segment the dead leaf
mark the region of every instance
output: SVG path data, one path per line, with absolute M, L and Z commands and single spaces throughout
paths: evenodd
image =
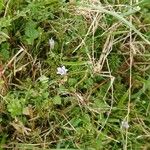
M 29 135 L 29 133 L 31 130 L 31 129 L 24 126 L 22 122 L 17 119 L 14 120 L 14 121 L 10 123 L 17 131 L 18 132 L 24 135 Z

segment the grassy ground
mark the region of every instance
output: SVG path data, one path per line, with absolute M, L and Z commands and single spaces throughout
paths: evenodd
M 41 149 L 59 149 L 118 150 L 150 150 L 150 44 L 150 0 L 70 0 L 70 3 L 63 0 L 0 0 L 0 104 L 0 149 L 14 149 L 18 150 Z

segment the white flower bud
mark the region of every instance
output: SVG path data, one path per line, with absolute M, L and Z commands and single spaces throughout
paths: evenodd
M 52 37 L 50 40 L 49 38 L 49 43 L 50 49 L 54 49 L 55 42 Z

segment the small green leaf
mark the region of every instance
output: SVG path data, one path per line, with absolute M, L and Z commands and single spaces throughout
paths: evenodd
M 26 39 L 28 43 L 29 44 L 33 44 L 34 40 L 38 38 L 39 34 L 38 30 L 36 28 L 36 23 L 32 21 L 31 21 L 26 24 L 25 33 Z
M 19 116 L 17 115 L 22 115 L 22 106 L 19 100 L 15 99 L 17 100 L 14 100 L 10 103 L 7 105 L 7 108 L 9 112 L 10 112 L 12 117 Z
M 118 107 L 123 107 L 124 105 L 124 103 L 127 99 L 129 95 L 129 90 L 127 90 L 122 96 L 120 100 L 119 99 Z
M 47 83 L 49 80 L 49 78 L 43 75 L 40 77 L 39 76 L 39 81 L 42 83 Z
M 81 118 L 77 117 L 75 118 L 74 118 L 69 122 L 75 127 L 76 127 L 82 122 Z
M 4 7 L 4 1 L 2 0 L 0 0 L 0 12 Z
M 4 32 L 7 32 L 7 30 L 3 30 L 5 31 L 0 31 L 0 44 L 3 42 L 7 41 L 7 39 L 11 38 Z
M 7 43 L 3 43 L 1 47 L 0 54 L 0 55 L 2 58 L 2 60 L 6 60 L 6 62 L 9 58 L 10 54 L 8 50 L 9 48 L 9 44 Z
M 12 18 L 9 16 L 5 17 L 2 18 L 1 16 L 0 21 L 0 29 L 5 28 L 3 27 L 7 27 L 11 25 Z
M 53 103 L 57 105 L 61 105 L 61 97 L 58 95 L 54 97 L 53 102 Z

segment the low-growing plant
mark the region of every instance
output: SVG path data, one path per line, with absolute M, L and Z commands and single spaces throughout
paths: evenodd
M 62 0 L 23 0 L 9 1 L 0 0 L 0 100 L 0 149 L 86 149 L 93 150 L 112 149 L 117 150 L 121 149 L 125 150 L 130 149 L 149 149 L 149 121 L 150 77 L 149 38 L 150 28 L 148 15 L 149 13 L 149 0 L 134 1 L 120 0 L 121 1 L 97 0 L 72 0 L 68 1 Z

